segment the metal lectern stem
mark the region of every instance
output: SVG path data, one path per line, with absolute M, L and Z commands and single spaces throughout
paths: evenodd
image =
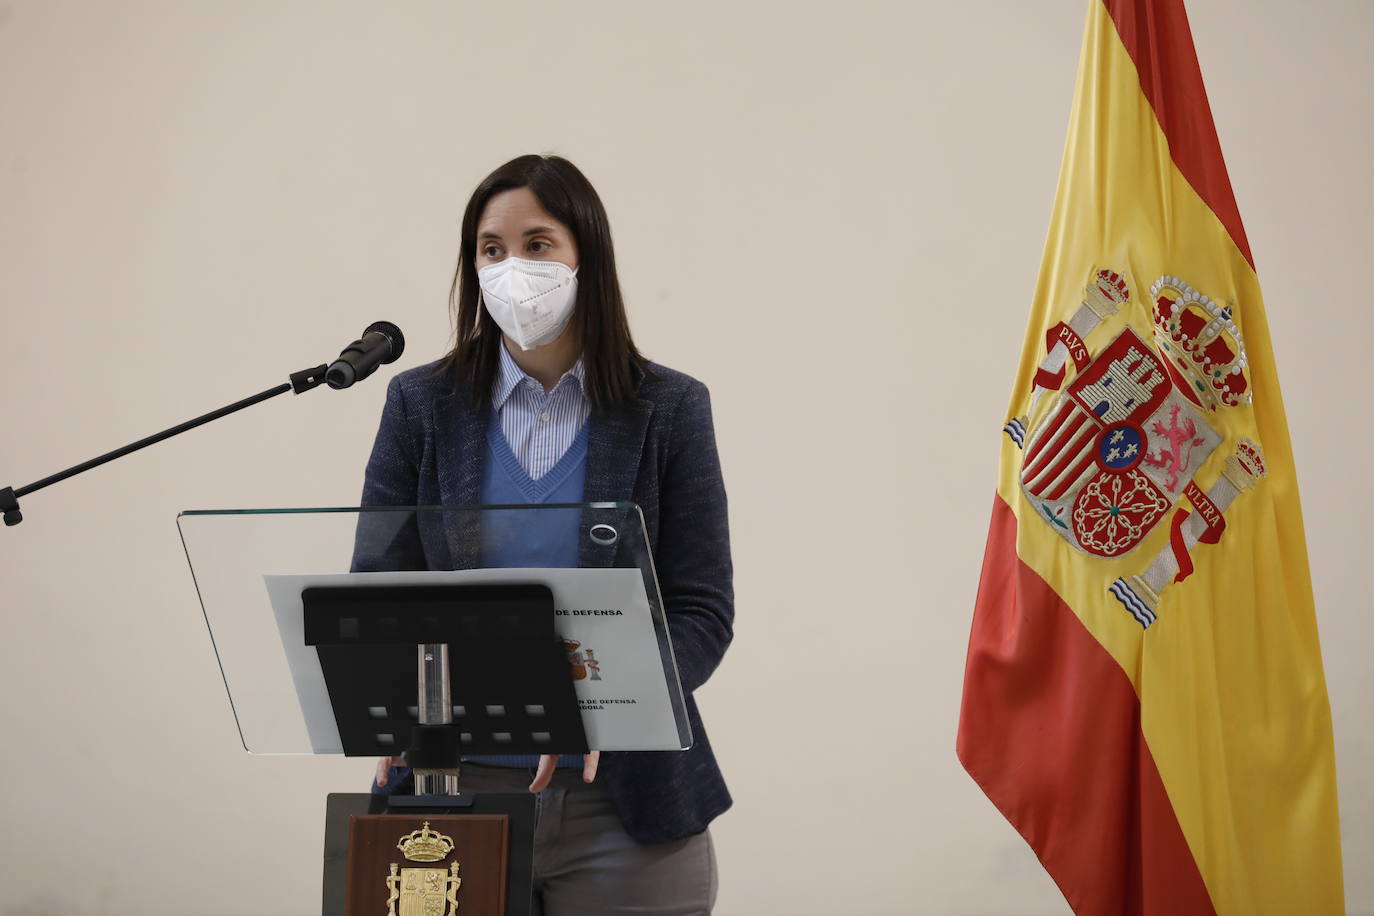
M 418 701 L 418 720 L 421 725 L 447 725 L 452 723 L 452 712 L 448 644 L 423 644 L 418 647 Z M 415 794 L 420 795 L 458 795 L 458 768 L 455 760 L 453 769 L 415 769 Z

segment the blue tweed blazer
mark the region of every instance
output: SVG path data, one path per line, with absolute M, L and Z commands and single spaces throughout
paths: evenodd
M 695 745 L 685 752 L 603 752 L 596 782 L 604 786 L 626 831 L 640 843 L 665 842 L 697 834 L 732 804 L 691 694 L 713 673 L 732 638 L 733 595 L 726 498 L 716 447 L 708 391 L 701 381 L 654 364 L 649 377 L 636 371 L 636 401 L 592 414 L 588 421 L 588 449 L 584 502 L 629 501 L 641 506 L 655 563 Z M 477 505 L 491 407 L 458 390 L 451 378 L 434 376 L 434 363 L 397 374 L 390 382 L 380 427 L 366 471 L 361 505 Z M 425 566 L 450 569 L 449 545 L 439 532 L 417 531 Z

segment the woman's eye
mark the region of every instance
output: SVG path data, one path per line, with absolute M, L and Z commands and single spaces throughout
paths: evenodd
M 499 246 L 493 245 L 488 245 L 483 248 L 483 254 L 489 258 L 496 258 L 500 256 L 500 250 Z
M 544 240 L 536 239 L 531 242 L 529 247 L 532 252 L 541 253 L 550 249 L 552 244 Z

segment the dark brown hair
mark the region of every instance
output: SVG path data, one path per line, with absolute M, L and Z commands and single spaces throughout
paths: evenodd
M 587 178 L 568 160 L 552 155 L 524 155 L 503 164 L 484 179 L 473 192 L 462 218 L 460 250 L 450 293 L 450 305 L 455 325 L 454 345 L 435 371 L 449 375 L 479 403 L 489 402 L 498 366 L 502 332 L 480 302 L 475 264 L 478 222 L 492 196 L 508 190 L 528 187 L 545 210 L 571 230 L 579 252 L 577 299 L 571 325 L 581 342 L 587 395 L 594 410 L 634 399 L 634 368 L 647 373 L 646 362 L 633 343 L 617 276 L 609 221 L 601 200 Z

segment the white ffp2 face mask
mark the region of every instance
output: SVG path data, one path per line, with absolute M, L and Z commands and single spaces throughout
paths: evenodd
M 556 340 L 568 325 L 575 307 L 577 286 L 576 271 L 561 262 L 528 260 L 508 256 L 501 261 L 483 267 L 477 273 L 485 307 L 502 331 L 524 350 L 529 350 Z

